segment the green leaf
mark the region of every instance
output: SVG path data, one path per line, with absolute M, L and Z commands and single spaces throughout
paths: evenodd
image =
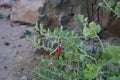
M 103 2 L 99 2 L 98 4 L 99 6 L 103 6 L 105 4 Z
M 111 11 L 111 8 L 107 6 L 105 7 L 107 11 Z
M 94 64 L 86 64 L 86 69 L 84 70 L 85 74 L 84 72 L 84 77 L 89 80 L 94 79 L 96 77 L 97 77 L 98 74 L 101 69 L 101 66 L 98 66 Z
M 74 62 L 77 62 L 79 60 L 79 56 L 74 56 L 73 59 Z
M 86 37 L 88 37 L 90 35 L 90 31 L 89 28 L 85 27 L 84 27 L 83 31 L 83 35 Z
M 39 31 L 38 25 L 37 21 L 35 25 L 35 30 L 38 31 Z
M 101 30 L 101 29 L 100 25 L 97 25 L 96 27 L 96 31 L 98 34 Z
M 108 47 L 104 49 L 103 52 L 103 56 L 102 65 L 105 66 L 109 64 L 112 58 L 112 56 L 109 51 L 110 51 Z
M 54 34 L 55 35 L 59 33 L 59 29 L 57 28 L 55 28 L 53 32 Z
M 119 73 L 119 72 L 118 68 L 112 68 L 110 75 L 115 76 L 113 75 L 118 75 Z
M 103 52 L 103 55 L 104 59 L 109 60 L 110 62 L 110 59 L 113 63 L 120 64 L 120 46 L 109 46 L 105 48 Z
M 63 75 L 64 80 L 71 80 L 71 75 L 67 73 Z
M 89 25 L 90 29 L 94 31 L 95 33 L 99 33 L 101 30 L 101 29 L 100 25 L 96 25 L 96 23 L 95 22 L 91 22 Z
M 95 22 L 91 22 L 89 25 L 90 29 L 90 38 L 94 38 L 97 36 L 97 32 L 98 34 L 101 30 L 101 28 L 98 24 L 97 26 Z
M 74 71 L 73 74 L 72 74 L 74 78 L 76 78 L 78 74 L 76 74 L 78 73 Z
M 80 55 L 80 60 L 83 61 L 85 60 L 85 55 L 80 54 L 82 55 Z
M 118 2 L 117 3 L 117 7 L 120 8 L 120 1 Z
M 90 28 L 95 30 L 96 24 L 95 22 L 90 22 L 89 25 Z
M 76 38 L 73 40 L 75 44 L 80 44 L 82 41 L 78 38 Z
M 109 0 L 108 5 L 111 7 L 115 6 L 115 1 L 110 1 Z
M 77 16 L 77 20 L 78 22 L 82 22 L 84 18 L 84 15 L 78 14 Z
M 66 53 L 65 56 L 66 59 L 68 59 L 72 58 L 72 54 L 68 53 Z
M 86 23 L 88 20 L 87 16 L 84 20 Z
M 117 1 L 117 6 L 115 7 L 115 11 L 118 17 L 119 15 L 120 17 L 120 0 L 118 3 Z
M 115 13 L 116 11 L 117 16 L 120 16 L 120 7 L 119 9 L 116 5 L 115 9 Z
M 108 77 L 107 80 L 120 80 L 120 76 L 116 77 L 117 76 L 111 76 L 113 77 Z

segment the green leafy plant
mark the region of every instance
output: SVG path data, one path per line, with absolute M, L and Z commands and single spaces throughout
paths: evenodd
M 78 14 L 76 19 L 77 19 L 78 22 L 83 24 L 83 33 L 79 33 L 73 30 L 74 31 L 63 30 L 63 29 L 62 25 L 60 28 L 55 28 L 54 31 L 50 31 L 49 29 L 45 30 L 41 24 L 40 28 L 39 29 L 37 22 L 35 27 L 36 31 L 40 33 L 35 36 L 36 45 L 36 49 L 38 49 L 42 48 L 47 51 L 50 52 L 54 51 L 56 47 L 55 48 L 56 43 L 58 47 L 59 43 L 60 44 L 62 48 L 62 53 L 59 57 L 53 56 L 53 57 L 49 59 L 48 57 L 41 57 L 37 60 L 41 61 L 40 63 L 40 67 L 34 69 L 33 71 L 35 79 L 36 80 L 119 80 L 120 78 L 119 74 L 120 74 L 119 68 L 118 68 L 120 64 L 120 46 L 109 46 L 103 45 L 102 41 L 101 40 L 97 34 L 101 31 L 101 29 L 100 25 L 99 25 L 94 22 L 88 22 L 88 18 L 86 17 L 83 16 L 85 15 Z M 94 41 L 94 46 L 95 46 L 100 49 L 98 50 L 93 51 L 93 49 L 89 49 L 88 50 L 87 45 L 84 44 L 84 40 L 87 38 L 89 38 Z M 95 44 L 99 44 L 102 46 L 97 45 Z
M 116 2 L 113 0 L 104 0 L 101 2 L 99 2 L 99 6 L 105 7 L 106 9 L 111 11 L 115 13 L 117 16 L 118 17 L 120 17 L 120 1 Z

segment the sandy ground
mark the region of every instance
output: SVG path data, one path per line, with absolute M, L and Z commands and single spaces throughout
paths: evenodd
M 30 41 L 26 41 L 24 35 L 24 34 L 26 31 L 26 30 L 31 32 L 32 34 L 33 28 L 34 27 L 26 27 L 25 25 L 21 25 L 12 27 L 10 24 L 9 20 L 4 19 L 0 19 L 0 80 L 28 80 L 24 78 L 27 78 L 25 77 L 29 78 L 34 65 L 33 66 L 34 60 L 34 51 L 32 47 L 32 43 Z

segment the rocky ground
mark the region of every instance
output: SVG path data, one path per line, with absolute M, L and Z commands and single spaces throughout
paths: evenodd
M 35 63 L 34 60 L 34 51 L 32 47 L 32 43 L 30 41 L 26 41 L 25 39 L 25 35 L 32 35 L 33 33 L 33 27 L 29 27 L 25 25 L 14 26 L 14 27 L 10 25 L 10 24 L 9 20 L 5 19 L 0 19 L 0 80 L 29 80 L 26 78 L 30 78 L 31 76 L 31 72 L 33 68 Z
M 34 49 L 31 41 L 24 40 L 26 35 L 31 36 L 34 34 L 33 26 L 27 25 L 29 24 L 33 25 L 38 21 L 43 24 L 45 28 L 48 28 L 53 29 L 61 25 L 66 29 L 71 30 L 81 31 L 83 27 L 82 26 L 82 25 L 76 22 L 76 14 L 81 13 L 88 17 L 90 21 L 94 21 L 99 24 L 101 25 L 102 31 L 101 36 L 103 40 L 104 44 L 109 45 L 109 44 L 120 45 L 120 27 L 119 22 L 120 24 L 120 18 L 114 19 L 114 15 L 110 12 L 101 7 L 98 6 L 98 2 L 102 0 L 99 0 L 73 0 L 0 0 L 0 80 L 31 80 L 33 67 L 37 65 L 37 63 L 34 54 Z M 19 23 L 19 25 L 15 25 L 11 24 L 14 22 L 15 23 Z M 85 44 L 89 45 L 91 41 L 86 41 L 87 43 Z M 45 52 L 39 51 L 43 54 Z M 88 46 L 90 49 L 92 44 L 91 43 L 90 47 Z M 88 4 L 89 2 L 89 5 L 85 5 Z

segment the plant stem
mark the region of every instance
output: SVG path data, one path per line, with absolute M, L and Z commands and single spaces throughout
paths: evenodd
M 106 6 L 110 8 L 110 10 L 116 14 L 116 15 L 119 14 L 114 11 L 116 10 L 113 10 L 110 6 L 106 1 L 107 0 L 103 0 L 103 1 L 106 5 Z M 119 15 L 118 17 L 120 17 Z
M 87 52 L 83 51 L 85 50 L 80 49 L 85 55 L 87 57 L 91 59 L 92 61 L 93 59 L 98 66 L 97 61 L 97 60 L 91 56 L 87 55 Z
M 97 34 L 97 37 L 100 43 L 103 50 L 104 50 L 104 46 L 101 40 Z

